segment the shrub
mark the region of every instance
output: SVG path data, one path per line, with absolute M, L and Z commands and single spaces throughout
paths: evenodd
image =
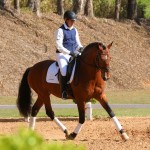
M 138 17 L 141 18 L 150 18 L 150 1 L 148 0 L 139 0 L 137 1 L 137 5 Z
M 38 135 L 34 132 L 30 130 L 21 129 L 16 135 L 8 136 L 1 136 L 0 139 L 0 150 L 63 150 L 85 150 L 84 146 L 78 145 L 77 147 L 75 144 L 67 142 L 65 144 L 56 142 L 50 143 L 44 141 L 43 138 Z

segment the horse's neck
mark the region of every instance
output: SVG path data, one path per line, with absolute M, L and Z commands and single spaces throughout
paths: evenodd
M 95 64 L 95 55 L 94 54 L 86 53 L 80 58 L 80 61 L 79 66 L 78 66 L 80 71 L 78 72 L 81 74 L 85 76 L 85 78 L 92 79 L 94 79 L 96 75 L 97 71 Z
M 81 61 L 85 62 L 85 64 L 93 66 L 95 65 L 95 62 L 96 54 L 95 50 L 91 49 L 88 49 L 88 50 L 84 52 L 81 58 L 82 60 Z

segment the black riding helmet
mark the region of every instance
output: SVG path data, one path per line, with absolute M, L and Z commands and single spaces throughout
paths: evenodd
M 64 15 L 64 19 L 67 19 L 76 20 L 77 18 L 76 14 L 72 11 L 69 10 L 65 12 Z

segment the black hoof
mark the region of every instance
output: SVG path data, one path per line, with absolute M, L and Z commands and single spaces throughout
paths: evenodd
M 69 134 L 67 130 L 68 129 L 64 130 L 65 136 L 67 139 L 69 136 Z
M 74 140 L 77 135 L 77 134 L 73 132 L 73 133 L 70 134 L 67 139 L 72 140 Z

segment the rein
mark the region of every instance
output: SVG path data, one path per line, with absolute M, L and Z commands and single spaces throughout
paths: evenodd
M 80 59 L 81 61 L 82 62 L 87 65 L 91 67 L 93 67 L 97 69 L 98 70 L 106 70 L 107 73 L 109 71 L 108 67 L 107 69 L 103 67 L 100 66 L 100 58 L 103 54 L 100 53 L 100 45 L 99 44 L 101 43 L 98 43 L 98 47 L 97 52 L 95 59 L 95 63 L 94 64 L 90 64 L 86 62 L 85 61 L 84 59 Z M 104 49 L 107 47 L 103 46 L 103 50 Z

